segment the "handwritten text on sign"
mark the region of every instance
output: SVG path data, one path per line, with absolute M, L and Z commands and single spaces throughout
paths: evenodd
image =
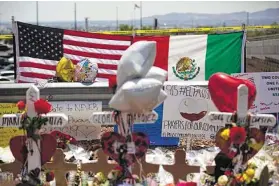
M 179 82 L 179 86 L 176 82 L 166 82 L 164 86 L 168 96 L 164 103 L 163 119 L 162 124 L 162 136 L 169 137 L 187 137 L 196 138 L 213 139 L 220 128 L 224 126 L 221 122 L 212 125 L 207 115 L 210 111 L 218 111 L 211 99 L 210 94 L 207 88 L 203 88 L 199 86 L 186 86 L 188 85 Z
M 255 115 L 251 115 L 249 121 L 247 117 L 243 118 L 238 118 L 237 123 L 241 122 L 246 123 L 248 123 L 250 120 L 250 126 L 256 127 L 263 126 L 267 126 L 271 127 L 275 125 L 276 121 L 276 118 L 273 116 L 275 115 L 263 114 L 259 114 Z M 233 114 L 231 113 L 224 113 L 212 112 L 209 114 L 209 118 L 213 124 L 216 122 L 221 122 L 225 124 L 233 122 L 232 121 Z
M 3 118 L 0 118 L 0 127 L 21 127 L 21 114 L 6 114 L 1 117 Z M 65 121 L 65 119 L 61 117 L 58 117 L 61 115 L 57 114 L 53 114 L 51 113 L 47 115 L 42 115 L 43 118 L 48 118 L 48 121 L 46 122 L 46 126 L 51 127 L 60 127 L 66 124 Z
M 274 113 L 278 112 L 279 108 L 279 72 L 263 72 L 259 73 L 249 73 L 233 74 L 234 77 L 245 79 L 252 81 L 256 86 L 257 94 L 256 99 L 254 103 L 254 105 L 250 110 L 251 112 L 260 113 Z
M 0 147 L 5 147 L 9 145 L 9 142 L 12 137 L 16 136 L 23 135 L 23 130 L 19 130 L 18 128 L 0 128 Z M 12 114 L 19 113 L 22 111 L 19 111 L 15 103 L 0 103 L 0 116 L 4 115 L 5 114 Z
M 115 125 L 114 116 L 113 112 L 95 112 L 97 113 L 93 113 L 90 119 L 91 119 L 92 123 L 102 125 Z M 139 114 L 134 114 L 134 123 L 155 123 L 158 118 L 158 114 L 154 111 L 153 111 L 149 113 Z
M 100 101 L 68 101 L 66 102 L 51 102 L 52 106 L 52 112 L 57 112 L 66 114 L 68 117 L 68 125 L 65 125 L 67 126 L 61 128 L 49 127 L 43 129 L 43 132 L 50 132 L 54 130 L 58 130 L 64 133 L 68 134 L 72 136 L 78 140 L 85 140 L 98 139 L 101 132 L 101 126 L 93 125 L 90 123 L 89 118 L 90 117 L 92 113 L 102 111 L 102 102 Z

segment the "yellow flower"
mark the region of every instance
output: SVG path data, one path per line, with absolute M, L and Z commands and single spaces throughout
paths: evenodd
M 247 184 L 251 183 L 251 179 L 246 179 L 248 180 L 245 180 L 246 185 Z
M 223 175 L 219 177 L 218 180 L 218 185 L 221 186 L 225 186 L 228 182 L 229 181 L 227 176 L 225 175 Z
M 230 130 L 228 129 L 226 129 L 222 131 L 221 134 L 220 134 L 223 139 L 227 141 L 229 138 L 230 134 Z
M 102 183 L 106 181 L 106 179 L 103 173 L 102 172 L 98 172 L 95 176 L 95 177 L 98 181 Z
M 250 179 L 248 175 L 245 173 L 242 175 L 244 181 L 246 181 Z
M 255 170 L 251 168 L 248 168 L 245 172 L 245 173 L 248 177 L 253 178 L 255 174 Z
M 257 168 L 256 164 L 252 161 L 249 161 L 248 164 L 248 168 L 252 168 L 253 169 Z

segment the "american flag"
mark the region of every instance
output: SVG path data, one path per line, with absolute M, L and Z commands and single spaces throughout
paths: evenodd
M 106 81 L 116 75 L 117 69 L 117 65 L 123 53 L 132 43 L 132 36 L 122 36 L 84 32 L 53 28 L 38 26 L 20 22 L 16 22 L 14 26 L 14 31 L 16 43 L 16 49 L 17 83 L 36 83 L 44 81 L 44 82 L 52 78 L 56 75 L 56 65 L 63 56 L 72 60 L 74 64 L 85 58 L 97 62 L 99 69 L 96 81 Z

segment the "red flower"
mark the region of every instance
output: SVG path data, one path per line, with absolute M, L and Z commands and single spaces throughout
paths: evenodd
M 46 181 L 49 182 L 53 181 L 54 179 L 54 173 L 53 172 L 50 172 L 46 173 Z
M 65 149 L 66 147 L 65 143 L 63 142 L 58 142 L 57 145 L 58 148 Z
M 72 144 L 76 144 L 77 142 L 78 141 L 74 138 L 72 137 L 69 139 L 71 145 Z
M 59 131 L 53 131 L 50 133 L 56 140 L 60 141 L 60 145 L 58 142 L 58 147 L 60 148 L 64 148 L 66 147 L 66 143 L 69 142 L 71 144 L 76 144 L 77 142 L 77 140 L 71 136 L 63 133 Z
M 228 170 L 224 172 L 224 175 L 228 176 L 232 176 L 232 172 Z
M 35 110 L 37 113 L 38 114 L 46 114 L 50 112 L 52 108 L 51 104 L 49 104 L 49 102 L 43 99 L 41 99 L 37 100 L 34 104 Z
M 53 137 L 58 138 L 56 137 L 61 137 L 62 135 L 63 134 L 59 131 L 53 131 L 50 133 Z
M 19 110 L 24 110 L 25 109 L 25 105 L 24 101 L 20 101 L 16 104 Z
M 246 128 L 240 127 L 232 127 L 230 130 L 230 138 L 231 142 L 237 145 L 241 144 L 241 143 L 245 142 L 245 140 L 247 135 L 245 129 Z

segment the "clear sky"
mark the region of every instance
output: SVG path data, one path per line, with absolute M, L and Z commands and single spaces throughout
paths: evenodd
M 279 8 L 279 2 L 273 1 L 248 1 L 244 2 L 238 1 L 223 1 L 219 2 L 203 1 L 205 2 L 197 1 L 194 2 L 190 1 L 142 1 L 143 12 L 143 17 L 174 12 L 212 13 L 226 13 L 244 11 L 253 12 L 267 9 L 268 8 Z M 77 5 L 77 20 L 82 21 L 85 17 L 89 17 L 90 20 L 116 20 L 116 7 L 118 7 L 118 16 L 119 20 L 129 20 L 133 16 L 134 4 L 140 5 L 140 1 L 76 1 Z M 36 1 L 8 1 L 10 2 L 0 1 L 0 22 L 10 21 L 13 14 L 16 20 L 30 22 L 36 21 Z M 39 21 L 69 21 L 74 19 L 74 1 L 56 1 L 58 2 L 50 1 L 39 1 Z M 139 17 L 139 10 L 136 10 L 136 17 Z

